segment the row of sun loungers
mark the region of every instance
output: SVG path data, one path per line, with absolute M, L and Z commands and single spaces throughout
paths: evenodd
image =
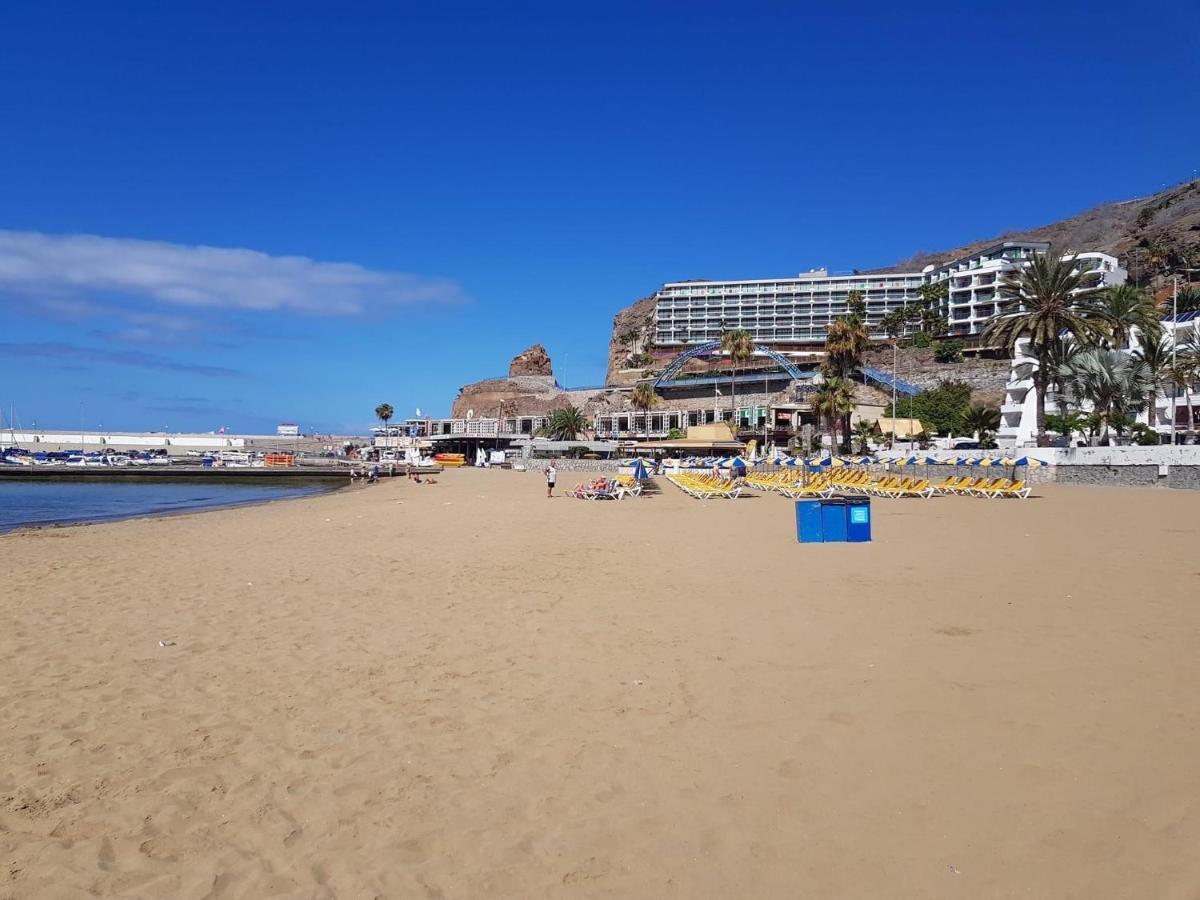
M 703 475 L 682 473 L 667 476 L 670 481 L 689 495 L 698 499 L 735 499 L 740 495 L 741 487 L 730 480 L 710 475 Z
M 926 500 L 935 495 L 956 495 L 992 498 L 1028 498 L 1031 489 L 1024 480 L 1014 481 L 1002 478 L 949 477 L 937 484 L 931 484 L 927 479 L 892 475 L 875 476 L 864 470 L 855 470 L 817 475 L 804 482 L 798 474 L 786 472 L 753 474 L 747 477 L 746 484 L 758 489 L 778 492 L 790 498 L 809 496 L 827 497 L 836 492 L 852 492 L 884 497 L 920 497 Z
M 991 479 L 984 477 L 980 478 L 962 477 L 950 477 L 933 487 L 938 494 L 951 495 L 979 496 L 987 498 L 1008 497 L 1026 500 L 1032 490 L 1025 480 L 1012 480 L 1001 478 Z

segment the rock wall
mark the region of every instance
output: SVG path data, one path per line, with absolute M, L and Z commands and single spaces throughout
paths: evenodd
M 675 354 L 670 354 L 647 365 L 634 365 L 640 355 L 653 353 L 653 338 L 655 299 L 652 295 L 641 299 L 619 311 L 614 317 L 612 332 L 610 339 L 606 383 L 610 385 L 630 385 L 640 380 L 644 369 L 660 367 Z
M 538 342 L 514 357 L 510 364 L 509 371 L 509 377 L 532 376 L 553 377 L 553 373 L 551 360 L 546 349 Z
M 957 380 L 965 382 L 971 387 L 974 401 L 994 406 L 1000 405 L 1010 370 L 1010 360 L 969 357 L 958 363 L 938 363 L 934 358 L 932 349 L 905 348 L 898 352 L 897 377 L 924 389 L 934 388 L 944 380 Z M 889 348 L 868 352 L 864 357 L 864 364 L 890 374 L 893 368 L 893 354 Z

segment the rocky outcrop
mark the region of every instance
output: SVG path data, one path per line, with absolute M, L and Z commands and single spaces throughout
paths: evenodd
M 470 413 L 476 417 L 495 418 L 502 405 L 505 415 L 538 415 L 568 405 L 568 399 L 551 376 L 518 376 L 507 378 L 488 379 L 463 386 L 454 401 L 451 412 L 451 417 L 465 417 Z
M 643 377 L 643 372 L 662 364 L 674 354 L 669 354 L 658 362 L 653 347 L 655 299 L 652 295 L 641 299 L 618 312 L 614 318 L 609 347 L 606 383 L 610 385 L 627 385 L 635 383 Z
M 513 358 L 510 364 L 509 371 L 509 377 L 532 376 L 553 376 L 552 363 L 547 351 L 540 343 L 536 343 Z

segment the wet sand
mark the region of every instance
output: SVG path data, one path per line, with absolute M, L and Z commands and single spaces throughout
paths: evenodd
M 872 545 L 797 545 L 791 503 L 779 497 L 702 504 L 660 479 L 661 494 L 615 504 L 546 499 L 538 474 L 450 471 L 429 487 L 403 481 L 260 507 L 0 536 L 0 897 L 393 898 L 1196 897 L 1200 892 L 1200 494 L 1151 490 L 1049 487 L 1027 503 L 957 499 L 877 501 Z M 560 472 L 560 490 L 584 476 Z

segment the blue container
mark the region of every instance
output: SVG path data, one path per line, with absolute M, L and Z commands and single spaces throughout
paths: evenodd
M 797 533 L 798 541 L 802 543 L 822 542 L 824 540 L 822 527 L 821 500 L 799 500 L 795 502 L 796 511 Z
M 846 540 L 850 542 L 871 542 L 871 502 L 869 497 L 845 497 L 847 518 Z
M 846 500 L 841 497 L 831 497 L 820 501 L 823 538 L 824 542 L 845 542 L 847 538 L 847 509 Z

